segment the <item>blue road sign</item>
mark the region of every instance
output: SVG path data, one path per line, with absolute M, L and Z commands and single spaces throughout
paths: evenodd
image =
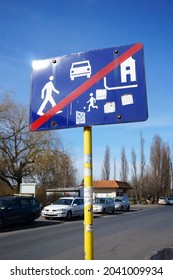
M 143 46 L 140 42 L 132 45 L 103 49 L 81 53 L 77 53 L 61 57 L 35 61 L 33 62 L 32 71 L 31 103 L 30 110 L 30 127 L 31 131 L 46 130 L 101 125 L 145 121 L 148 117 L 147 101 L 145 79 L 143 51 Z

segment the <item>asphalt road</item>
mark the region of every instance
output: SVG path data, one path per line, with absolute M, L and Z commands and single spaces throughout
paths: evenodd
M 98 215 L 94 217 L 94 259 L 99 260 L 137 260 L 150 259 L 155 255 L 157 251 L 166 248 L 170 248 L 173 244 L 173 224 L 172 220 L 173 214 L 173 207 L 163 206 L 134 206 L 130 212 L 118 212 L 113 215 Z M 31 226 L 21 226 L 11 227 L 1 230 L 0 235 L 0 260 L 7 260 L 11 259 L 16 260 L 31 260 L 35 259 L 42 260 L 81 260 L 85 259 L 84 255 L 83 228 L 83 221 L 75 219 L 70 222 L 54 220 L 48 221 L 40 218 Z

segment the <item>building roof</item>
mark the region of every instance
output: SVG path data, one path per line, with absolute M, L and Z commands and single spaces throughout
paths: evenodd
M 98 188 L 102 189 L 104 188 L 115 189 L 132 189 L 132 187 L 127 182 L 114 180 L 101 180 L 99 181 L 93 181 L 93 187 L 96 189 L 100 189 Z

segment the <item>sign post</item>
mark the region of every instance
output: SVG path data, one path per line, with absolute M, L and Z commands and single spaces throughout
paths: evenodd
M 93 260 L 93 194 L 92 173 L 92 127 L 87 126 L 89 127 L 84 127 L 84 247 L 85 259 L 88 260 Z

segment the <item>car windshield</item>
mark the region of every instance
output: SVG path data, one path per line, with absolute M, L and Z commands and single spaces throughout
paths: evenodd
M 81 64 L 77 63 L 79 64 L 73 64 L 73 68 L 84 67 L 90 66 L 87 64 L 89 63 L 79 63 Z
M 121 202 L 123 200 L 121 199 L 114 199 L 114 202 Z
M 54 202 L 54 204 L 59 205 L 71 205 L 71 204 L 73 200 L 71 199 L 58 199 L 58 200 Z
M 105 199 L 103 198 L 96 198 L 95 201 L 95 203 L 102 204 L 104 204 L 105 203 Z
M 5 200 L 3 199 L 1 200 L 0 201 L 0 209 L 4 209 L 9 203 L 9 200 Z

